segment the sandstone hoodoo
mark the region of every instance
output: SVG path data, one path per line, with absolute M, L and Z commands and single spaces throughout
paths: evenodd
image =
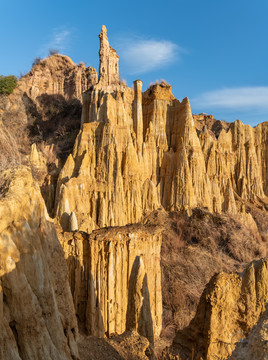
M 99 36 L 100 40 L 99 61 L 99 84 L 106 86 L 118 85 L 119 81 L 119 64 L 118 66 L 119 57 L 116 52 L 109 44 L 107 34 L 107 29 L 103 24 L 101 32 Z
M 268 188 L 267 157 L 268 146 L 267 137 L 267 123 L 260 124 L 255 129 L 238 121 L 233 124 L 218 122 L 212 117 L 201 116 L 193 118 L 189 101 L 187 97 L 181 102 L 173 97 L 170 85 L 164 82 L 153 85 L 142 94 L 142 80 L 134 80 L 134 90 L 119 81 L 118 56 L 108 43 L 107 30 L 103 27 L 100 36 L 100 63 L 99 82 L 83 94 L 82 125 L 73 150 L 59 176 L 54 209 L 56 217 L 64 230 L 68 231 L 69 217 L 72 211 L 76 214 L 79 229 L 89 232 L 100 227 L 122 225 L 138 222 L 149 212 L 162 206 L 169 211 L 186 211 L 190 214 L 193 207 L 206 207 L 210 212 L 240 214 L 242 220 L 251 221 L 251 215 L 245 211 L 245 205 L 248 201 L 257 203 L 264 208 L 267 201 Z
M 162 306 L 161 283 L 160 255 L 161 243 L 161 227 L 134 225 L 125 227 L 116 227 L 94 231 L 91 235 L 77 232 L 73 234 L 69 233 L 61 234 L 59 238 L 62 245 L 69 268 L 69 278 L 78 320 L 81 326 L 88 334 L 101 337 L 105 334 L 109 336 L 115 333 L 120 334 L 127 330 L 135 330 L 145 337 L 152 343 L 160 334 L 162 326 Z
M 100 34 L 99 71 L 81 64 L 77 65 L 67 56 L 56 54 L 42 60 L 37 58 L 32 70 L 18 81 L 18 86 L 11 95 L 0 97 L 0 289 L 0 360 L 86 360 L 93 359 L 161 360 L 267 359 L 267 340 L 268 264 L 267 260 L 268 226 L 268 121 L 253 128 L 238 120 L 233 123 L 218 120 L 207 114 L 192 115 L 189 98 L 175 99 L 171 85 L 164 81 L 157 82 L 144 91 L 142 80 L 136 79 L 130 88 L 119 77 L 119 55 L 109 44 L 106 27 L 102 26 Z

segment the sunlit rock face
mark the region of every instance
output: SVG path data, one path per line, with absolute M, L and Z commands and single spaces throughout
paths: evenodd
M 267 319 L 267 310 L 264 314 L 268 298 L 268 260 L 265 258 L 260 260 L 252 262 L 243 273 L 239 274 L 235 273 L 219 273 L 212 278 L 206 287 L 200 299 L 196 314 L 188 327 L 178 332 L 173 342 L 169 355 L 164 359 L 174 359 L 174 355 L 184 358 L 198 360 L 204 359 L 211 360 L 216 358 L 223 359 L 228 359 L 236 347 L 239 347 L 234 353 L 232 359 L 240 359 L 240 354 L 245 354 L 242 347 L 246 346 L 249 352 L 256 354 L 256 358 L 266 358 L 259 355 L 265 356 L 265 335 L 265 322 Z M 249 345 L 245 339 L 244 345 L 236 346 L 249 335 Z M 257 324 L 261 314 L 263 314 L 257 329 L 252 328 Z M 253 350 L 258 340 L 260 346 Z
M 160 260 L 161 242 L 161 228 L 148 225 L 134 225 L 130 226 L 109 228 L 94 231 L 91 235 L 82 232 L 68 233 L 62 233 L 59 238 L 63 248 L 69 269 L 69 278 L 78 320 L 81 327 L 86 333 L 100 337 L 105 335 L 120 334 L 127 330 L 133 330 L 146 337 L 152 343 L 160 334 L 162 326 L 162 305 Z
M 238 343 L 235 350 L 229 360 L 252 360 L 250 359 L 259 360 L 268 359 L 268 310 L 266 310 L 259 320 L 257 324 L 253 328 L 248 337 L 243 340 L 242 342 Z
M 175 99 L 171 91 L 171 86 L 164 82 L 153 85 L 142 94 L 142 80 L 134 81 L 134 89 L 129 88 L 119 80 L 118 65 L 118 56 L 108 43 L 107 30 L 103 27 L 100 36 L 100 66 L 99 83 L 91 88 L 83 94 L 83 106 L 81 130 L 77 138 L 73 151 L 69 156 L 58 180 L 55 204 L 55 214 L 63 229 L 69 230 L 71 212 L 75 213 L 80 230 L 90 231 L 100 227 L 122 225 L 138 222 L 149 212 L 163 206 L 167 211 L 182 210 L 189 212 L 195 207 L 204 207 L 213 212 L 241 213 L 241 220 L 251 221 L 250 215 L 245 213 L 244 203 L 248 201 L 256 202 L 266 199 L 268 192 L 268 171 L 266 166 L 268 154 L 267 136 L 268 124 L 264 123 L 252 128 L 237 121 L 231 125 L 222 122 L 215 125 L 215 120 L 210 117 L 204 120 L 201 116 L 193 118 L 188 97 L 181 102 Z M 201 127 L 203 122 L 211 127 Z
M 51 118 L 53 113 L 60 112 L 65 105 L 75 102 L 82 102 L 82 93 L 91 86 L 97 83 L 97 73 L 95 69 L 91 67 L 86 67 L 83 63 L 76 65 L 68 56 L 56 54 L 47 58 L 38 60 L 32 68 L 30 72 L 20 78 L 17 85 L 12 94 L 5 98 L 1 99 L 0 110 L 0 120 L 19 118 L 21 122 L 32 124 L 34 120 L 47 120 Z
M 78 359 L 76 340 L 78 334 L 77 323 L 67 273 L 67 268 L 62 249 L 58 240 L 53 222 L 48 216 L 45 205 L 37 184 L 33 181 L 30 169 L 20 166 L 16 171 L 7 171 L 1 179 L 2 183 L 0 194 L 0 344 L 0 359 L 7 360 L 41 359 L 58 360 L 65 360 Z
M 13 94 L 10 98 L 11 102 L 19 93 L 25 93 L 32 101 L 36 101 L 41 95 L 62 95 L 66 100 L 73 99 L 82 99 L 82 93 L 92 85 L 97 83 L 97 74 L 95 69 L 91 67 L 87 67 L 82 63 L 77 65 L 66 55 L 55 54 L 47 58 L 38 61 L 33 67 L 30 72 L 21 78 L 18 83 L 18 87 L 15 89 Z

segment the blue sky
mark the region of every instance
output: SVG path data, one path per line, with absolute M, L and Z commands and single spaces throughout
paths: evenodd
M 45 57 L 49 48 L 58 48 L 60 52 L 69 56 L 77 63 L 81 61 L 98 69 L 98 54 L 99 42 L 98 35 L 103 24 L 107 26 L 110 45 L 118 51 L 120 58 L 120 73 L 130 87 L 133 80 L 139 78 L 143 80 L 145 89 L 154 81 L 164 79 L 172 85 L 175 97 L 180 99 L 189 96 L 193 113 L 206 112 L 220 119 L 231 121 L 238 119 L 253 126 L 262 121 L 268 121 L 268 24 L 267 20 L 268 10 L 268 0 L 249 0 L 204 0 L 126 1 L 90 1 L 48 0 L 40 2 L 28 0 L 0 0 L 0 40 L 1 44 L 0 63 L 0 74 L 12 74 L 19 75 L 30 70 L 33 59 L 38 56 Z

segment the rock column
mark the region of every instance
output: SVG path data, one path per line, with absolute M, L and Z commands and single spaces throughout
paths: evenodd
M 137 139 L 137 147 L 138 153 L 141 151 L 143 142 L 143 124 L 142 103 L 142 84 L 143 84 L 141 80 L 138 80 L 134 81 L 134 115 L 133 124 Z
M 100 40 L 99 61 L 99 82 L 104 86 L 115 85 L 119 84 L 119 69 L 118 65 L 119 57 L 116 52 L 109 44 L 106 27 L 103 24 L 101 32 L 99 36 Z

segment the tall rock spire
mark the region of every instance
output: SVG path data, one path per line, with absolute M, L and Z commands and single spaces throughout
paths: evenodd
M 116 52 L 109 44 L 107 33 L 107 29 L 105 25 L 103 25 L 99 36 L 100 40 L 99 61 L 99 83 L 102 85 L 119 85 L 119 69 L 118 65 L 119 57 Z

